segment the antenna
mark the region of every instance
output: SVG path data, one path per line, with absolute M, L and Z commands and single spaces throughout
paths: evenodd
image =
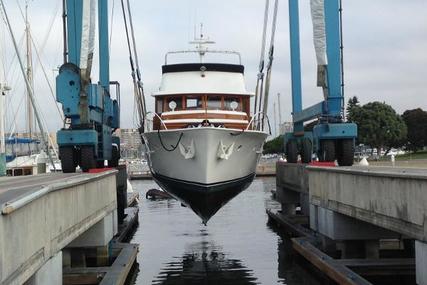
M 203 32 L 203 23 L 200 23 L 200 35 L 197 39 L 196 34 L 196 30 L 195 33 L 194 40 L 189 42 L 191 44 L 192 44 L 196 45 L 196 49 L 199 54 L 200 58 L 200 62 L 203 63 L 203 58 L 208 50 L 208 49 L 209 48 L 204 45 L 215 44 L 215 41 L 213 41 L 209 40 L 209 37 L 205 38 Z

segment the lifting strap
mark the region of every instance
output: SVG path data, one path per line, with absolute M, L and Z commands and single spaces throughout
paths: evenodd
M 279 0 L 275 0 L 273 19 L 271 37 L 270 42 L 269 55 L 269 59 L 267 67 L 267 74 L 265 82 L 264 93 L 264 99 L 262 113 L 267 114 L 270 86 L 272 67 L 273 62 L 274 58 L 274 45 L 275 35 L 277 23 L 278 1 Z M 264 119 L 262 122 L 262 129 L 264 129 Z
M 266 40 L 266 36 L 268 20 L 269 4 L 269 0 L 266 0 L 264 15 L 264 21 L 263 32 L 261 50 L 260 60 L 259 67 L 259 71 L 257 76 L 257 80 L 255 93 L 254 104 L 254 117 L 257 113 L 257 108 L 258 100 L 261 100 L 259 97 L 262 95 L 262 91 L 264 75 L 264 63 Z M 261 101 L 260 101 L 259 105 L 261 105 Z
M 144 132 L 144 124 L 146 111 L 145 98 L 142 81 L 141 80 L 141 75 L 139 67 L 134 30 L 133 26 L 131 10 L 129 0 L 127 0 L 127 8 L 126 10 L 124 0 L 121 0 L 122 11 L 127 41 L 131 71 L 132 81 L 133 79 L 135 101 L 137 108 L 138 115 L 139 119 L 139 129 L 140 133 Z

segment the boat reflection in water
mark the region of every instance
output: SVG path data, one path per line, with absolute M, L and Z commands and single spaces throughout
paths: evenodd
M 182 257 L 176 258 L 176 260 L 169 262 L 166 267 L 159 274 L 152 284 L 189 285 L 198 284 L 247 285 L 258 284 L 257 279 L 253 275 L 252 271 L 244 266 L 240 260 L 236 259 L 228 259 L 226 255 L 222 252 L 222 249 L 207 242 L 201 242 L 192 245 Z
M 254 174 L 232 182 L 226 183 L 213 184 L 208 187 L 196 184 L 197 183 L 183 183 L 179 181 L 156 175 L 154 175 L 154 178 L 159 185 L 169 193 L 184 204 L 186 206 L 191 208 L 202 220 L 205 225 L 213 215 L 226 204 L 250 185 L 254 177 Z

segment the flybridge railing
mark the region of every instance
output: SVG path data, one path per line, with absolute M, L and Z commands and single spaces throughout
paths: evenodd
M 168 57 L 169 55 L 182 54 L 186 54 L 195 53 L 199 54 L 201 58 L 207 53 L 218 54 L 228 54 L 235 55 L 238 57 L 239 61 L 239 65 L 241 65 L 242 64 L 241 55 L 240 53 L 236 51 L 216 50 L 184 50 L 180 51 L 172 51 L 165 54 L 165 65 L 169 64 L 168 63 Z

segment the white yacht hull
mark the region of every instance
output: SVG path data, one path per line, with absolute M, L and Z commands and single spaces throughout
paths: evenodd
M 148 132 L 143 134 L 148 153 L 148 160 L 153 177 L 163 189 L 192 209 L 206 222 L 226 203 L 239 193 L 249 186 L 255 176 L 255 172 L 267 134 L 259 131 L 244 131 L 211 127 L 203 127 L 201 128 L 191 128 Z
M 262 153 L 263 144 L 268 134 L 257 131 L 246 131 L 232 130 L 223 128 L 205 127 L 207 128 L 192 128 L 172 130 L 155 131 L 143 134 L 147 147 L 150 167 L 153 174 L 159 175 L 178 180 L 207 185 L 240 179 L 255 173 L 257 163 Z

